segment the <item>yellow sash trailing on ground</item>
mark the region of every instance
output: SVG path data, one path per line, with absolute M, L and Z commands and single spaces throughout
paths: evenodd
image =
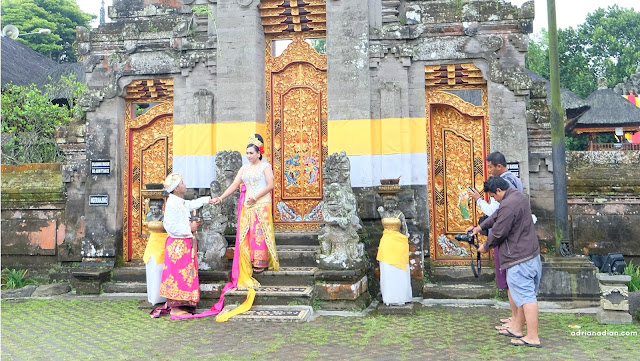
M 151 233 L 148 240 L 143 257 L 145 264 L 148 263 L 153 254 L 156 264 L 164 264 L 165 246 L 168 235 L 167 233 Z
M 250 310 L 254 301 L 255 296 L 256 292 L 253 288 L 249 288 L 248 291 L 247 297 L 244 302 L 237 307 L 227 312 L 219 314 L 216 318 L 216 322 L 224 322 L 233 316 L 241 314 Z
M 409 261 L 409 252 L 408 237 L 401 233 L 396 231 L 385 229 L 379 245 L 377 256 L 377 260 L 381 261 L 399 268 L 403 270 L 407 270 L 407 265 Z

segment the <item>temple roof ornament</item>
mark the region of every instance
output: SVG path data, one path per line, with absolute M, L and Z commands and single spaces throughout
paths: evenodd
M 324 0 L 264 0 L 259 7 L 263 25 L 265 30 L 265 34 L 273 34 L 303 32 L 326 31 L 326 8 Z

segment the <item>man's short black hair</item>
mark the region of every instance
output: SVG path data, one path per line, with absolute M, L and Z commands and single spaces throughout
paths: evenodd
M 488 155 L 485 159 L 486 161 L 490 162 L 495 166 L 500 165 L 498 164 L 505 166 L 503 167 L 507 167 L 507 164 L 505 156 L 502 153 L 498 152 L 493 152 Z
M 487 192 L 496 193 L 498 188 L 499 189 L 505 191 L 510 188 L 509 183 L 501 177 L 499 176 L 493 176 L 489 178 L 484 182 L 484 192 L 487 193 Z

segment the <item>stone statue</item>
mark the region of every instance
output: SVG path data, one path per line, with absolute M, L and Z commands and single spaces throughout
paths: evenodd
M 396 194 L 383 194 L 382 197 L 383 202 L 383 206 L 378 207 L 377 210 L 381 218 L 381 219 L 390 218 L 396 218 L 400 220 L 401 226 L 398 231 L 408 237 L 409 236 L 408 229 L 405 216 L 398 208 L 398 198 Z
M 162 221 L 163 217 L 162 208 L 164 203 L 164 199 L 160 198 L 159 199 L 153 198 L 155 199 L 149 199 L 149 210 L 146 215 L 145 220 L 146 222 L 157 221 Z
M 328 184 L 337 183 L 344 187 L 351 189 L 350 176 L 350 162 L 344 151 L 340 153 L 335 153 L 328 156 L 323 165 L 323 170 L 324 184 Z
M 198 268 L 201 270 L 208 270 L 212 269 L 219 270 L 225 269 L 226 263 L 224 257 L 228 244 L 225 238 L 222 234 L 226 229 L 228 221 L 228 217 L 223 213 L 221 204 L 205 204 L 202 209 L 202 229 L 196 235 L 198 243 Z M 211 197 L 214 198 L 220 195 L 222 190 L 220 183 L 217 181 L 212 181 L 210 185 Z
M 325 223 L 319 234 L 320 250 L 317 261 L 321 269 L 353 269 L 363 266 L 364 245 L 360 242 L 357 232 L 361 227 L 359 218 L 356 212 L 356 200 L 350 185 L 350 164 L 345 152 L 335 153 L 327 157 L 323 169 L 325 186 L 322 213 Z
M 242 165 L 242 155 L 237 151 L 221 151 L 216 154 L 216 179 L 222 190 L 225 189 L 233 183 L 235 177 Z M 237 224 L 237 209 L 239 197 L 239 192 L 235 192 L 221 203 L 221 213 L 225 215 L 229 218 L 226 226 L 231 228 L 235 231 Z

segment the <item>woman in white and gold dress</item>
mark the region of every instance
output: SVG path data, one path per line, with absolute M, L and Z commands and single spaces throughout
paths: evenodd
M 222 291 L 220 300 L 207 311 L 194 315 L 178 316 L 171 319 L 200 318 L 218 314 L 216 321 L 223 322 L 234 316 L 248 311 L 252 306 L 255 296 L 255 290 L 260 287 L 260 283 L 252 277 L 254 273 L 261 273 L 267 268 L 274 271 L 279 271 L 279 262 L 276 250 L 275 239 L 273 227 L 271 192 L 274 186 L 274 177 L 271 165 L 261 160 L 264 152 L 263 140 L 260 135 L 255 134 L 249 137 L 249 143 L 246 149 L 246 155 L 249 163 L 241 167 L 233 182 L 219 197 L 213 198 L 213 203 L 218 204 L 237 190 L 239 186 L 241 190 L 238 207 L 238 220 L 231 281 L 225 285 Z M 234 288 L 243 289 L 248 289 L 247 298 L 243 303 L 237 307 L 224 313 L 220 313 L 224 306 L 224 296 L 227 291 Z
M 384 229 L 378 250 L 377 259 L 380 264 L 380 287 L 384 304 L 389 305 L 395 305 L 404 304 L 411 301 L 412 297 L 412 292 L 410 280 L 409 257 L 408 230 L 404 215 L 401 211 L 397 210 L 397 201 L 395 197 L 391 196 L 384 197 L 384 207 L 379 207 L 378 211 L 382 219 L 382 224 Z

